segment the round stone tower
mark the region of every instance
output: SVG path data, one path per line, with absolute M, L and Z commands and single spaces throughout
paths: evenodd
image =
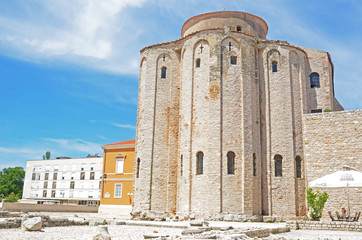
M 182 38 L 172 42 L 153 45 L 141 50 L 141 54 L 135 170 L 136 174 L 134 189 L 134 216 L 154 216 L 168 214 L 207 216 L 214 217 L 227 214 L 234 214 L 235 218 L 256 215 L 272 215 L 295 216 L 305 214 L 305 174 L 303 158 L 302 113 L 308 113 L 316 103 L 332 108 L 327 96 L 323 96 L 323 90 L 310 92 L 308 77 L 316 66 L 322 66 L 317 61 L 324 62 L 326 54 L 322 52 L 293 46 L 286 42 L 265 40 L 269 28 L 264 20 L 248 13 L 223 11 L 198 15 L 186 21 L 181 30 Z M 308 54 L 315 56 L 316 62 L 309 62 Z
M 268 31 L 268 26 L 265 21 L 261 18 L 251 14 L 242 12 L 237 12 L 223 11 L 221 12 L 213 12 L 195 16 L 187 20 L 184 24 L 182 28 L 181 35 L 183 38 L 193 33 L 206 30 L 221 28 L 221 30 L 225 26 L 229 26 L 231 30 L 239 31 L 243 31 L 245 33 L 261 39 L 265 39 Z

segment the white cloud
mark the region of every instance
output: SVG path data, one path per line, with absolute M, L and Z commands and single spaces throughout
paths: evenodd
M 27 160 L 38 160 L 42 158 L 46 151 L 50 151 L 52 159 L 56 157 L 63 156 L 68 156 L 74 158 L 87 156 L 89 154 L 93 154 L 97 153 L 102 155 L 103 151 L 100 143 L 91 142 L 80 139 L 66 139 L 46 138 L 42 138 L 34 143 L 30 143 L 26 144 L 26 147 L 8 147 L 0 146 L 0 168 L 19 166 L 25 167 Z
M 44 140 L 55 143 L 56 144 L 55 148 L 58 149 L 62 149 L 63 153 L 63 154 L 67 152 L 72 151 L 86 153 L 99 153 L 101 150 L 101 144 L 87 141 L 80 139 L 62 139 L 44 138 Z
M 112 123 L 113 125 L 120 128 L 135 129 L 136 129 L 136 126 L 135 126 L 128 124 L 122 124 Z
M 39 148 L 33 147 L 35 148 L 29 147 L 0 147 L 0 169 L 11 167 L 20 166 L 25 167 L 26 163 L 26 160 L 39 159 L 41 159 L 43 155 L 47 150 L 45 148 L 37 147 Z
M 128 8 L 133 7 L 141 7 L 145 0 L 106 0 L 102 1 L 94 0 L 80 0 L 75 2 L 40 0 L 36 4 L 32 3 L 22 3 L 22 5 L 16 6 L 23 15 L 15 17 L 3 16 L 0 17 L 0 41 L 3 45 L 2 51 L 15 57 L 31 60 L 55 58 L 67 62 L 73 62 L 85 66 L 113 72 L 130 73 L 137 73 L 138 59 L 135 53 L 131 59 L 122 58 L 118 51 L 127 51 L 127 47 L 122 46 L 132 42 L 137 35 L 137 31 L 129 33 L 123 31 L 127 26 L 132 25 L 132 21 L 128 22 L 126 17 Z M 126 34 L 125 38 L 121 37 Z
M 26 148 L 16 148 L 4 147 L 0 147 L 0 152 L 3 153 L 14 153 L 19 154 L 25 156 L 33 156 L 37 154 L 38 154 L 39 150 L 40 149 Z M 46 152 L 42 149 L 42 150 L 39 151 L 42 151 Z

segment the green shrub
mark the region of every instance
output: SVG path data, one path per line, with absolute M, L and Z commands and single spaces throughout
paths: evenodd
M 329 196 L 327 192 L 319 192 L 318 190 L 315 192 L 312 191 L 314 190 L 310 187 L 307 191 L 307 200 L 308 204 L 311 209 L 310 214 L 310 218 L 314 220 L 319 220 L 322 216 L 323 209 L 327 200 Z
M 332 110 L 330 109 L 324 109 L 324 112 L 332 112 Z
M 20 199 L 19 198 L 14 192 L 12 192 L 6 197 L 5 198 L 4 202 L 16 202 Z

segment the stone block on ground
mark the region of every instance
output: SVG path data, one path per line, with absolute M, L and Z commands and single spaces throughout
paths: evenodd
M 68 218 L 70 225 L 89 225 L 89 221 L 83 218 L 79 217 L 70 217 Z
M 145 234 L 143 235 L 144 239 L 162 239 L 167 238 L 170 236 L 168 235 L 162 235 L 155 233 L 151 233 L 149 234 Z
M 186 229 L 182 231 L 182 235 L 187 235 L 200 234 L 204 232 L 204 230 L 199 228 L 189 228 L 187 229 Z
M 93 219 L 89 219 L 89 224 L 90 226 L 105 225 L 106 223 L 106 219 L 102 218 L 97 218 Z
M 272 223 L 276 221 L 276 217 L 274 216 L 263 216 L 263 222 L 268 223 Z
M 111 223 L 111 225 L 126 225 L 126 222 L 122 220 L 113 220 Z
M 111 240 L 111 237 L 108 231 L 108 227 L 106 226 L 97 226 L 98 233 L 93 237 L 93 240 Z
M 223 220 L 226 221 L 234 221 L 234 215 L 232 214 L 228 214 L 224 216 Z
M 275 234 L 281 233 L 290 232 L 290 228 L 288 227 L 278 227 L 276 228 L 272 228 L 270 229 L 270 233 Z
M 32 218 L 24 219 L 21 225 L 23 230 L 26 231 L 37 231 L 41 230 L 42 226 L 42 221 L 41 217 L 34 217 Z
M 205 221 L 199 220 L 192 220 L 194 221 L 190 221 L 190 226 L 203 226 L 203 222 Z
M 219 239 L 224 240 L 233 240 L 246 239 L 250 239 L 247 235 L 240 233 L 238 234 L 233 234 L 221 236 L 221 238 Z

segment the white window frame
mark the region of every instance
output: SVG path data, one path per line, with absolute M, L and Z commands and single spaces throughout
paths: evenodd
M 122 192 L 123 188 L 122 184 L 115 184 L 114 191 L 114 198 L 122 198 Z M 119 194 L 121 195 L 117 195 L 118 191 L 117 193 L 117 187 L 120 187 L 120 191 Z
M 124 173 L 124 169 L 125 155 L 121 154 L 117 155 L 116 156 L 116 167 L 115 172 L 118 173 Z

